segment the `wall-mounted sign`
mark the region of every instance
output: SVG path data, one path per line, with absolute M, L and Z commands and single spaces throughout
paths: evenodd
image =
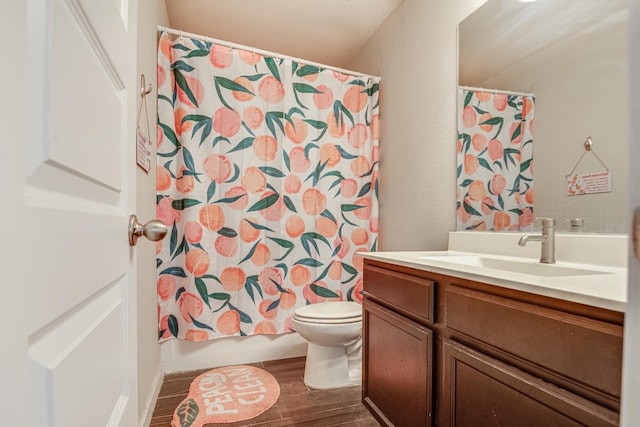
M 151 93 L 152 89 L 151 84 L 147 87 L 144 74 L 141 74 L 141 78 L 140 95 L 142 99 L 138 112 L 137 119 L 136 157 L 136 164 L 148 174 L 151 167 L 151 160 L 152 148 L 151 137 L 146 100 L 146 96 Z M 145 112 L 145 119 L 147 131 L 146 136 L 140 126 L 141 115 L 143 107 Z
M 594 172 L 588 173 L 567 175 L 567 195 L 569 196 L 589 194 L 611 192 L 612 190 L 611 177 L 611 172 L 607 170 L 605 171 Z
M 143 132 L 139 126 L 137 129 L 137 138 L 136 161 L 138 166 L 139 166 L 147 173 L 149 172 L 151 164 L 151 143 L 148 137 Z

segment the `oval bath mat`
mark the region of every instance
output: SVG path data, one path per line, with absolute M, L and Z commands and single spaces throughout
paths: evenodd
M 271 374 L 261 369 L 252 366 L 239 365 L 213 369 L 200 375 L 193 380 L 190 386 L 188 395 L 175 410 L 171 426 L 176 427 L 199 427 L 211 423 L 228 423 L 246 420 L 255 417 L 269 409 L 278 399 L 280 392 L 279 384 Z

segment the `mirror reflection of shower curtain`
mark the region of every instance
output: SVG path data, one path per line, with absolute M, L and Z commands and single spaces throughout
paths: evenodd
M 533 135 L 535 98 L 531 96 L 487 91 L 468 88 L 458 88 L 457 188 L 456 230 L 469 230 L 516 231 L 529 228 L 534 221 L 533 200 Z
M 296 308 L 311 303 L 342 300 L 362 301 L 362 258 L 356 253 L 376 250 L 378 239 L 378 85 L 377 80 L 351 76 L 288 59 L 281 59 L 185 37 L 172 40 L 164 33 L 159 40 L 158 71 L 158 124 L 157 217 L 170 227 L 169 237 L 157 246 L 159 334 L 160 340 L 172 338 L 199 341 L 222 337 L 291 332 L 293 327 L 291 317 Z

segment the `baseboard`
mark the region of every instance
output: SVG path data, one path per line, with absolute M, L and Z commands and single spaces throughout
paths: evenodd
M 256 335 L 245 337 L 229 337 L 203 342 L 190 342 L 182 340 L 170 340 L 161 344 L 161 355 L 166 373 L 170 373 L 247 363 L 253 363 L 302 356 L 306 355 L 307 342 L 296 333 L 278 335 Z
M 140 418 L 140 427 L 149 427 L 151 422 L 156 403 L 158 399 L 165 375 L 165 370 L 164 365 L 161 361 L 158 365 L 155 375 L 148 394 L 148 398 L 144 408 L 143 414 Z

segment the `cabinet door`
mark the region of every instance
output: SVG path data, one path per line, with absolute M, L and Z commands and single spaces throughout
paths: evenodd
M 506 426 L 531 427 L 550 426 L 557 427 L 592 426 L 616 426 L 618 422 L 617 414 L 609 410 L 527 374 L 511 366 L 507 365 L 453 341 L 445 339 L 443 349 L 444 378 L 441 393 L 441 411 L 439 415 L 439 426 L 476 427 Z
M 363 402 L 383 424 L 399 426 L 430 426 L 432 422 L 432 373 L 433 335 L 432 331 L 365 298 L 363 316 L 364 338 L 363 364 L 364 369 L 363 384 Z

